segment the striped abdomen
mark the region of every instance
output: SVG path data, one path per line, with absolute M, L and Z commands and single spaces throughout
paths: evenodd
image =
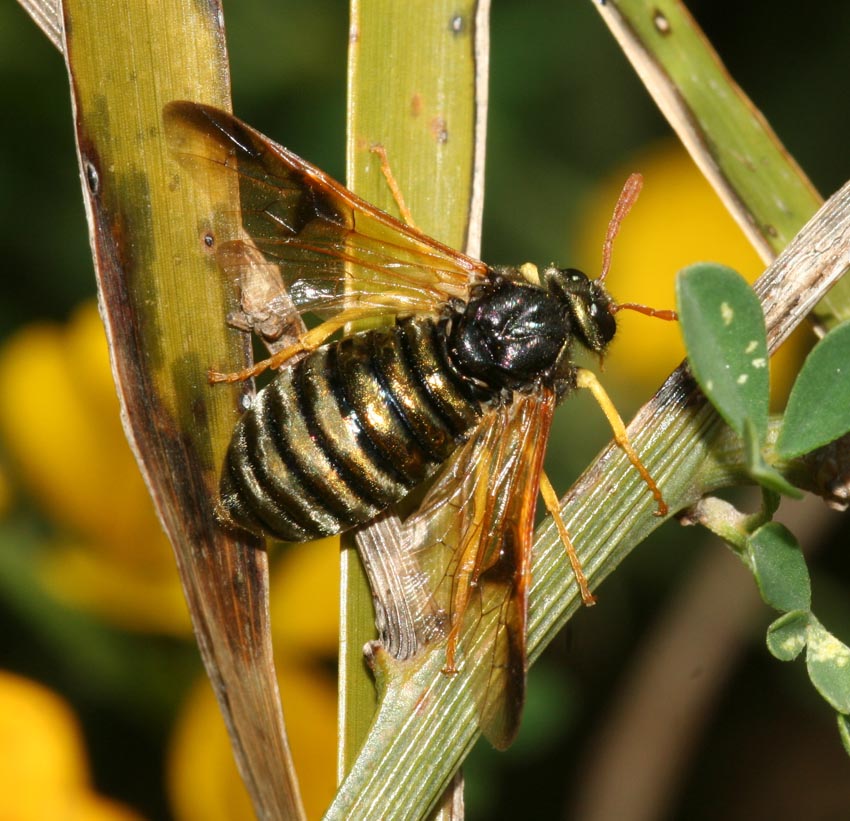
M 251 531 L 265 533 L 287 541 L 302 541 L 333 534 L 370 520 L 435 472 L 477 423 L 483 410 L 471 387 L 456 375 L 446 359 L 444 334 L 431 319 L 410 318 L 392 327 L 358 334 L 321 347 L 281 372 L 257 396 L 254 403 L 239 421 L 230 444 L 222 476 L 220 510 L 221 517 Z

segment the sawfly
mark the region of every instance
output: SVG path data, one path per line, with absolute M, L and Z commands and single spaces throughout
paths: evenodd
M 616 333 L 616 312 L 626 307 L 670 320 L 672 313 L 614 302 L 605 287 L 613 238 L 642 185 L 638 174 L 630 178 L 617 205 L 604 245 L 602 274 L 594 281 L 578 270 L 546 266 L 494 267 L 456 251 L 362 200 L 327 175 L 227 113 L 196 103 L 177 102 L 167 105 L 164 116 L 170 142 L 180 156 L 238 183 L 244 238 L 219 243 L 216 256 L 224 273 L 236 277 L 260 258 L 279 267 L 290 302 L 291 319 L 308 318 L 312 324 L 268 359 L 236 374 L 210 373 L 213 382 L 245 380 L 271 368 L 277 371 L 236 425 L 222 471 L 217 515 L 226 525 L 288 541 L 307 541 L 367 524 L 427 481 L 430 487 L 404 530 L 412 552 L 440 548 L 448 557 L 437 592 L 446 612 L 445 672 L 458 670 L 458 649 L 474 616 L 473 602 L 495 602 L 500 612 L 489 652 L 491 671 L 479 704 L 482 731 L 499 749 L 510 745 L 518 729 L 525 691 L 527 599 L 533 526 L 538 492 L 557 523 L 586 604 L 594 601 L 559 512 L 559 502 L 542 469 L 554 408 L 576 388 L 590 388 L 611 422 L 618 442 L 655 496 L 659 516 L 668 512 L 661 493 L 629 443 L 622 422 L 592 372 L 575 365 L 572 351 L 578 345 L 601 357 Z M 348 322 L 373 320 L 370 330 L 349 332 Z

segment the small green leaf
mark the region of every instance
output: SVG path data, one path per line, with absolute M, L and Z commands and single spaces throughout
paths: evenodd
M 751 419 L 747 418 L 745 422 L 744 438 L 745 446 L 745 455 L 748 473 L 761 487 L 773 492 L 799 499 L 803 497 L 802 491 L 793 485 L 778 471 L 764 461 L 759 444 L 754 426 Z
M 772 623 L 768 629 L 766 639 L 767 646 L 772 655 L 781 661 L 793 661 L 806 646 L 807 638 L 807 629 L 810 615 L 808 611 L 793 611 L 784 615 Z
M 807 633 L 807 651 L 806 662 L 810 678 L 813 684 L 825 700 L 839 712 L 850 713 L 850 649 L 831 634 L 812 616 L 809 621 Z
M 777 444 L 777 451 L 784 458 L 792 458 L 811 451 L 838 438 L 850 430 L 850 320 L 835 328 L 817 344 L 807 357 L 792 389 Z
M 802 499 L 804 494 L 801 490 L 793 485 L 780 473 L 772 467 L 762 462 L 749 468 L 750 476 L 763 487 L 796 499 Z
M 837 713 L 837 721 L 839 733 L 842 743 L 847 754 L 850 755 L 850 718 L 847 714 Z
M 808 570 L 799 544 L 792 533 L 784 526 L 776 522 L 769 522 L 756 530 L 748 539 L 748 552 L 752 568 L 762 597 L 766 603 L 780 611 L 809 610 L 811 603 L 811 588 Z
M 756 441 L 761 445 L 766 435 L 769 397 L 768 360 L 764 317 L 759 301 L 745 280 L 732 269 L 715 264 L 701 263 L 688 267 L 679 273 L 676 287 L 679 318 L 691 368 L 702 390 L 730 427 L 743 437 L 747 418 L 751 420 L 757 434 Z

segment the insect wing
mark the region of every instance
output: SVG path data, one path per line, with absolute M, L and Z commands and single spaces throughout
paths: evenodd
M 379 315 L 437 312 L 448 299 L 466 297 L 472 284 L 485 275 L 487 266 L 430 238 L 365 202 L 327 175 L 224 111 L 194 103 L 178 101 L 165 106 L 164 119 L 168 140 L 184 164 L 205 167 L 205 173 L 225 173 L 238 178 L 242 221 L 245 232 L 271 263 L 280 265 L 286 288 L 299 313 L 314 313 L 324 317 L 353 305 Z M 238 276 L 243 267 L 256 262 L 242 237 L 231 237 L 219 244 L 219 259 L 224 272 Z
M 376 624 L 382 644 L 393 658 L 400 660 L 412 658 L 424 645 L 445 636 L 444 613 L 436 602 L 429 585 L 429 580 L 423 572 L 414 552 L 406 549 L 404 525 L 394 510 L 390 509 L 379 516 L 365 527 L 358 529 L 355 535 L 360 555 L 370 583 L 376 615 Z
M 463 655 L 463 666 L 474 677 L 482 732 L 498 749 L 509 747 L 518 729 L 525 695 L 527 595 L 530 581 L 530 551 L 540 475 L 555 404 L 554 393 L 545 390 L 534 394 L 516 396 L 512 403 L 492 411 L 469 440 L 444 467 L 416 514 L 407 523 L 409 539 L 428 575 L 437 579 L 435 597 L 449 615 L 447 670 L 454 669 L 454 650 Z

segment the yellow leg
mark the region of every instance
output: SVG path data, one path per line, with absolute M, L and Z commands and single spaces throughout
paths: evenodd
M 587 606 L 591 606 L 596 603 L 596 599 L 589 589 L 588 582 L 560 512 L 560 504 L 556 493 L 545 472 L 541 472 L 540 479 L 540 492 L 545 506 L 554 519 L 557 528 L 561 539 L 564 545 L 576 580 L 579 587 L 583 603 Z
M 252 366 L 237 372 L 225 373 L 209 370 L 208 375 L 209 383 L 230 383 L 243 381 L 259 375 L 268 369 L 276 369 L 280 367 L 288 360 L 299 353 L 308 352 L 317 348 L 333 334 L 347 323 L 368 316 L 373 316 L 375 312 L 373 308 L 352 308 L 343 311 L 309 331 L 295 343 L 282 349 L 269 358 L 256 363 Z
M 419 230 L 415 224 L 410 211 L 405 202 L 399 186 L 393 174 L 390 166 L 386 149 L 382 144 L 375 144 L 371 147 L 370 151 L 378 156 L 380 163 L 380 167 L 394 200 L 398 208 L 403 221 L 412 228 Z
M 661 516 L 667 515 L 668 507 L 658 487 L 646 468 L 643 464 L 629 441 L 624 424 L 613 403 L 593 372 L 582 368 L 577 368 L 576 386 L 590 391 L 611 425 L 616 443 L 626 454 L 632 464 L 637 470 L 650 490 L 658 506 L 656 515 Z

